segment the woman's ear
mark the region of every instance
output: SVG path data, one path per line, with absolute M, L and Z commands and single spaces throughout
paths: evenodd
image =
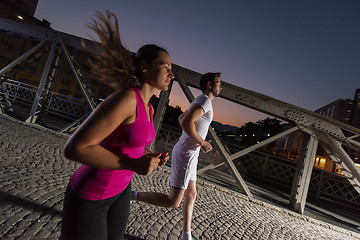
M 142 60 L 140 62 L 140 69 L 142 73 L 144 73 L 148 71 L 149 67 L 149 65 L 146 61 Z

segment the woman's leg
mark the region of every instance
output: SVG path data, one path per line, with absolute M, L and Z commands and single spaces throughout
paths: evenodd
M 66 191 L 65 195 L 63 213 L 61 235 L 63 240 L 90 240 L 94 239 L 101 240 L 107 238 L 107 229 L 106 225 L 107 205 L 109 201 L 106 200 L 92 201 L 82 199 L 73 193 L 69 184 Z
M 114 201 L 109 209 L 108 215 L 107 218 L 107 222 L 108 240 L 122 240 L 125 232 L 129 214 L 130 204 L 130 198 L 131 182 L 123 192 L 116 196 L 116 200 Z

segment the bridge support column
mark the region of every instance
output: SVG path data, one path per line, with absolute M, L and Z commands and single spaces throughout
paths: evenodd
M 57 42 L 55 40 L 52 44 L 48 57 L 43 73 L 36 95 L 35 99 L 33 103 L 29 118 L 26 121 L 26 122 L 31 123 L 35 123 L 37 119 L 38 115 L 37 111 L 38 107 L 40 104 L 40 102 L 43 90 L 46 82 L 48 78 L 49 73 L 55 54 Z
M 156 133 L 156 137 L 154 141 L 150 144 L 149 149 L 154 152 L 158 135 L 158 132 L 162 124 L 168 104 L 169 98 L 170 95 L 173 82 L 173 79 L 170 84 L 167 91 L 161 91 L 159 103 L 157 107 L 157 108 L 154 120 L 154 128 Z
M 295 177 L 293 183 L 290 200 L 290 203 L 294 210 L 302 214 L 304 213 L 307 195 L 310 181 L 314 162 L 315 157 L 318 144 L 318 140 L 311 135 L 305 134 L 305 136 L 299 160 L 297 166 Z

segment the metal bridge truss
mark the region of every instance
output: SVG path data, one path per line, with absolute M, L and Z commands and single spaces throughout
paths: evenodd
M 212 164 L 197 171 L 201 173 L 225 164 L 229 171 L 241 190 L 251 198 L 252 194 L 237 169 L 233 161 L 251 152 L 299 129 L 305 133 L 305 139 L 296 169 L 296 173 L 292 185 L 290 203 L 297 212 L 303 213 L 309 188 L 317 145 L 320 143 L 339 168 L 358 194 L 360 194 L 360 174 L 354 163 L 342 146 L 349 147 L 356 150 L 360 150 L 360 130 L 356 128 L 311 111 L 283 102 L 256 92 L 250 91 L 223 81 L 221 97 L 230 101 L 278 118 L 293 124 L 292 128 L 236 153 L 230 154 L 223 145 L 213 129 L 209 128 L 209 135 L 216 150 L 223 162 L 219 164 Z M 46 98 L 55 75 L 59 56 L 62 49 L 92 110 L 96 107 L 97 102 L 73 56 L 69 55 L 68 47 L 84 50 L 80 42 L 85 41 L 88 47 L 95 47 L 97 43 L 50 29 L 27 25 L 7 20 L 0 19 L 0 30 L 11 32 L 38 40 L 40 43 L 0 71 L 0 77 L 6 79 L 8 74 L 20 69 L 19 65 L 34 54 L 44 45 L 51 45 L 50 50 L 41 81 L 39 85 L 28 122 L 33 123 L 46 104 Z M 199 88 L 199 82 L 201 74 L 173 64 L 173 73 L 189 101 L 195 99 L 188 86 Z M 170 94 L 170 89 L 166 92 L 162 92 L 157 112 L 155 116 L 154 124 L 158 134 Z M 68 131 L 77 127 L 86 116 L 62 130 Z M 2 86 L 3 98 L 7 96 L 6 89 Z M 5 106 L 0 105 L 0 111 Z
M 92 110 L 89 105 L 85 104 L 79 99 L 60 94 L 51 90 L 49 94 L 48 104 L 46 108 L 44 115 L 48 115 L 48 113 L 58 116 L 62 118 L 74 121 L 82 117 Z M 23 106 L 28 109 L 32 109 L 31 108 L 35 99 L 38 88 L 32 85 L 8 79 L 2 83 L 6 89 L 6 92 L 2 92 L 8 96 L 5 98 L 4 96 L 4 103 L 8 105 L 5 100 L 6 99 L 11 103 L 9 104 Z M 2 96 L 1 91 L 0 96 Z M 6 108 L 10 111 L 10 109 Z
M 222 141 L 229 153 L 233 154 L 239 152 L 247 152 L 247 154 L 235 159 L 234 162 L 242 176 L 266 184 L 284 189 L 290 194 L 296 173 L 297 166 L 297 162 L 262 151 L 251 151 L 233 142 Z M 315 167 L 312 171 L 309 188 L 309 193 L 312 198 L 317 200 L 324 199 L 336 201 L 338 205 L 346 206 L 355 209 L 360 209 L 360 195 L 343 175 L 332 173 Z M 219 151 L 215 150 L 208 153 L 200 152 L 198 165 L 201 170 L 198 170 L 198 175 L 204 179 L 208 179 L 226 187 L 236 191 L 240 190 L 235 181 L 229 173 L 225 165 L 221 160 Z M 157 142 L 156 146 L 157 150 L 171 153 L 173 148 L 181 134 L 181 129 L 168 125 L 163 125 L 157 134 Z M 289 128 L 288 132 L 292 131 Z
M 45 111 L 48 105 L 48 101 L 50 96 L 50 90 L 54 82 L 62 53 L 63 51 L 66 58 L 87 101 L 91 109 L 95 109 L 97 102 L 91 89 L 85 77 L 75 59 L 69 52 L 68 47 L 76 48 L 78 49 L 82 48 L 81 43 L 81 39 L 50 29 L 39 27 L 26 25 L 4 19 L 0 19 L 0 30 L 10 33 L 10 34 L 14 33 L 19 34 L 27 38 L 31 38 L 39 41 L 40 43 L 35 46 L 12 62 L 0 71 L 2 96 L 6 102 L 10 102 L 8 94 L 4 82 L 21 69 L 46 52 L 49 51 L 47 60 L 43 72 L 29 116 L 25 122 L 34 123 L 39 119 Z M 8 104 L 4 105 L 0 105 L 0 111 L 4 112 L 3 108 L 5 107 L 10 110 L 11 105 Z M 52 45 L 49 49 L 48 45 Z

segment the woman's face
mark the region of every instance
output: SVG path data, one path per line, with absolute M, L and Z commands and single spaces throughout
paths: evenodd
M 158 89 L 163 91 L 168 90 L 168 87 L 171 81 L 174 77 L 174 76 L 171 70 L 172 65 L 171 64 L 171 60 L 169 55 L 165 52 L 160 52 L 158 58 L 154 60 L 151 66 L 149 66 L 149 69 L 147 74 L 148 84 Z

